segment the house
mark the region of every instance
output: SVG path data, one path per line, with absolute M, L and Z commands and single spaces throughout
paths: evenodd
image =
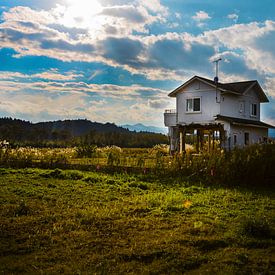
M 230 149 L 236 147 L 242 147 L 250 144 L 266 142 L 268 137 L 268 128 L 275 128 L 272 126 L 260 121 L 260 113 L 261 103 L 267 103 L 268 99 L 257 80 L 239 82 L 225 83 L 219 83 L 216 77 L 215 81 L 195 75 L 168 95 L 176 98 L 176 110 L 165 110 L 164 117 L 164 123 L 169 129 L 168 133 L 170 141 L 170 151 L 173 152 L 177 151 L 181 152 L 185 151 L 185 142 L 191 140 L 196 146 L 197 151 L 207 148 L 210 150 L 218 145 L 226 149 Z

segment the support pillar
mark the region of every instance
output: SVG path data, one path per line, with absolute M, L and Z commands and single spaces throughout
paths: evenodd
M 183 146 L 183 133 L 181 129 L 180 128 L 180 132 L 179 135 L 180 133 L 179 138 L 179 153 L 182 154 Z
M 217 131 L 213 131 L 212 134 L 212 143 L 213 141 L 212 147 L 213 152 L 215 148 L 215 132 Z
M 186 128 L 183 129 L 183 133 L 182 136 L 183 134 L 182 139 L 182 152 L 185 153 L 186 153 Z
M 210 131 L 209 130 L 208 137 L 208 150 L 209 154 L 211 150 L 211 136 L 212 136 Z
M 204 132 L 202 129 L 200 132 L 200 150 L 203 151 L 203 146 L 204 136 Z
M 199 139 L 200 135 L 200 130 L 197 129 L 196 138 L 196 152 L 199 153 L 199 149 L 200 137 Z
M 186 130 L 185 128 L 181 128 L 179 134 L 179 152 L 180 154 L 185 153 L 185 149 L 186 137 Z

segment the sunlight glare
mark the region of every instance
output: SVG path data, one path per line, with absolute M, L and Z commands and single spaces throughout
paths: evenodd
M 95 19 L 96 15 L 100 13 L 102 9 L 102 6 L 98 0 L 66 0 L 67 4 L 67 9 L 64 18 L 64 23 L 66 23 L 66 25 L 77 26 L 87 27 L 88 25 L 91 27 L 95 27 L 96 20 Z M 98 21 L 97 24 L 98 26 Z

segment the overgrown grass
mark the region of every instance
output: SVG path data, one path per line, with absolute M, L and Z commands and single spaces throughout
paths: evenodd
M 275 179 L 275 144 L 268 144 L 251 146 L 241 149 L 237 149 L 227 152 L 220 150 L 210 153 L 204 152 L 200 154 L 195 154 L 189 153 L 182 155 L 169 156 L 166 147 L 158 145 L 151 149 L 124 149 L 114 146 L 99 148 L 92 146 L 83 146 L 78 148 L 56 149 L 51 149 L 19 148 L 15 149 L 7 148 L 0 148 L 0 166 L 4 167 L 19 168 L 31 167 L 44 168 L 80 169 L 85 170 L 117 172 L 132 172 L 142 174 L 154 174 L 168 179 L 178 177 L 183 178 L 187 181 L 213 183 L 219 184 L 223 183 L 229 185 L 235 184 L 240 185 L 266 185 L 272 186 Z
M 228 188 L 215 184 L 209 185 L 170 178 L 170 183 L 160 177 L 143 175 L 113 174 L 72 170 L 9 169 L 1 168 L 0 173 L 0 213 L 1 217 L 0 238 L 0 272 L 4 274 L 24 273 L 29 274 L 40 273 L 53 274 L 57 273 L 74 274 L 179 274 L 183 273 L 200 274 L 271 274 L 275 272 L 272 254 L 274 250 L 274 193 L 269 189 L 252 191 L 242 188 Z

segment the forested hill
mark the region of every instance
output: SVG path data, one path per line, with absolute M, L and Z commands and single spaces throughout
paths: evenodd
M 114 145 L 125 147 L 150 147 L 162 143 L 167 143 L 167 138 L 165 135 L 146 132 L 136 132 L 120 127 L 119 127 L 112 123 L 106 123 L 106 124 L 90 121 L 85 119 L 57 121 L 33 123 L 19 119 L 5 118 L 0 118 L 0 140 L 6 140 L 13 144 L 37 146 L 65 146 L 76 145 L 80 143 L 95 144 L 99 146 Z

